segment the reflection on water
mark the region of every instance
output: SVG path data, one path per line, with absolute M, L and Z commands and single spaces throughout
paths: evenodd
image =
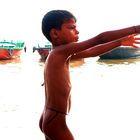
M 84 139 L 95 140 L 107 139 L 109 140 L 140 139 L 140 134 L 139 136 L 140 128 L 140 115 L 139 111 L 140 107 L 139 84 L 138 80 L 140 79 L 140 59 L 118 60 L 101 60 L 97 57 L 95 58 L 83 59 L 70 62 L 70 70 L 72 85 L 72 108 L 67 120 L 68 124 L 74 135 L 77 140 L 86 140 Z M 40 60 L 40 56 L 35 53 L 25 53 L 19 58 L 12 60 L 6 60 L 0 61 L 0 123 L 0 140 L 10 140 L 8 139 L 16 140 L 44 140 L 44 136 L 40 131 L 38 127 L 38 121 L 44 105 L 44 89 L 41 85 L 43 82 L 43 78 L 44 62 Z
M 99 64 L 105 64 L 109 65 L 120 64 L 125 64 L 125 65 L 129 64 L 133 64 L 140 63 L 140 58 L 133 58 L 131 59 L 100 59 L 98 60 Z
M 11 59 L 7 60 L 0 60 L 0 64 L 2 65 L 3 63 L 3 65 L 11 63 L 13 64 L 14 62 L 14 64 L 22 62 L 21 61 L 21 60 L 18 56 L 18 58 L 10 60 Z
M 78 59 L 80 60 L 72 61 L 71 60 L 70 67 L 79 67 L 85 63 L 84 59 Z

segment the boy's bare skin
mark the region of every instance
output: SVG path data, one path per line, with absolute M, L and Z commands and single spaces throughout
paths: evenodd
M 46 140 L 75 140 L 69 129 L 66 123 L 66 116 L 70 109 L 71 100 L 70 96 L 71 86 L 69 68 L 69 64 L 70 60 L 77 59 L 81 58 L 94 57 L 113 49 L 122 45 L 127 46 L 131 46 L 136 47 L 133 43 L 140 44 L 136 41 L 140 39 L 134 37 L 135 29 L 132 27 L 114 31 L 105 32 L 100 34 L 95 37 L 85 41 L 77 43 L 79 33 L 76 28 L 76 23 L 74 19 L 71 19 L 64 22 L 61 27 L 62 30 L 52 29 L 50 33 L 52 41 L 53 48 L 49 55 L 48 55 L 47 59 L 45 63 L 44 75 L 45 93 L 45 104 L 43 112 L 40 121 L 40 128 L 45 136 Z

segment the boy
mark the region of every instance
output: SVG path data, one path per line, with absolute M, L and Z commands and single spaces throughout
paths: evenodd
M 73 14 L 65 10 L 52 10 L 45 15 L 42 21 L 42 31 L 45 37 L 51 42 L 53 47 L 52 50 L 48 56 L 45 65 L 44 73 L 45 95 L 45 104 L 43 112 L 41 116 L 39 125 L 41 130 L 44 134 L 46 140 L 75 140 L 69 129 L 66 123 L 66 116 L 70 109 L 70 93 L 71 87 L 69 71 L 69 61 L 75 59 L 91 57 L 100 55 L 106 52 L 122 45 L 129 46 L 138 47 L 133 44 L 138 44 L 140 43 L 136 40 L 140 40 L 140 38 L 134 38 L 135 34 L 140 32 L 140 25 L 113 31 L 104 32 L 88 40 L 81 42 L 77 42 L 79 33 L 76 28 L 76 19 Z

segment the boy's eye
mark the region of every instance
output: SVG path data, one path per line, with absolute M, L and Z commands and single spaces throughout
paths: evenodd
M 75 29 L 77 27 L 73 26 L 69 26 L 68 28 L 71 29 Z

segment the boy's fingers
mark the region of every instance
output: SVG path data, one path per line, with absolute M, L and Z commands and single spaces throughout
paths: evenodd
M 138 46 L 134 45 L 131 46 L 134 48 L 140 48 Z
M 140 44 L 140 42 L 138 41 L 134 41 L 134 43 L 139 44 Z
M 136 37 L 133 39 L 137 40 L 140 40 L 140 37 Z

